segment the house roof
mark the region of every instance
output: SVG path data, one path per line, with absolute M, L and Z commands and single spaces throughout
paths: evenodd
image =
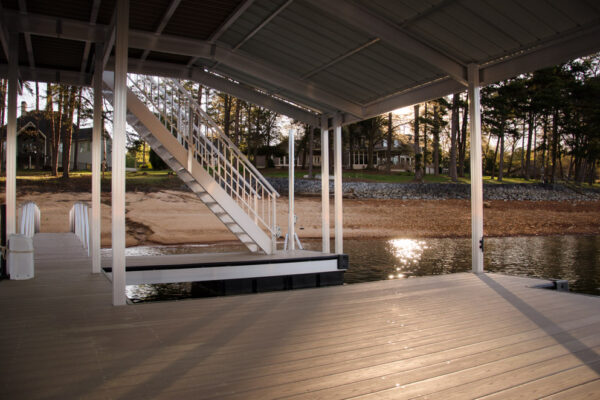
M 34 111 L 36 110 L 25 113 L 17 118 L 17 130 L 21 130 L 24 126 L 26 129 L 26 133 L 32 134 L 36 135 L 38 131 L 43 133 L 47 139 L 52 140 L 52 130 L 53 132 L 52 122 L 47 111 Z M 4 140 L 6 137 L 7 126 L 0 126 L 0 137 Z M 63 124 L 61 128 L 61 133 L 64 134 L 67 126 L 65 122 L 67 118 L 65 115 L 62 116 Z M 58 112 L 54 111 L 56 121 L 58 121 Z M 73 131 L 77 128 L 73 125 Z
M 208 86 L 265 106 L 308 123 L 318 124 L 320 115 L 339 115 L 347 123 L 401 107 L 463 90 L 469 63 L 480 66 L 480 81 L 485 84 L 600 51 L 600 3 L 587 0 L 510 0 L 496 1 L 484 0 L 204 0 L 130 0 L 129 71 L 196 80 Z M 103 57 L 111 69 L 115 0 L 25 0 L 1 0 L 0 75 L 6 76 L 9 32 L 19 32 L 19 66 L 22 79 L 56 81 L 90 85 L 94 57 Z M 94 42 L 105 42 L 109 52 L 96 54 Z

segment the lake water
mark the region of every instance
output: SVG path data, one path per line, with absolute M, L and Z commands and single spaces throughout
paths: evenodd
M 595 295 L 600 295 L 600 236 L 545 236 L 543 237 L 509 237 L 485 239 L 485 271 L 504 273 L 505 274 L 569 280 L 570 291 Z M 371 281 L 393 279 L 406 279 L 413 276 L 434 275 L 469 271 L 471 267 L 471 239 L 418 239 L 398 238 L 389 240 L 379 239 L 348 239 L 344 241 L 344 252 L 349 255 L 350 267 L 345 276 L 345 283 L 349 284 Z M 191 284 L 181 284 L 128 286 L 128 296 L 135 301 L 143 301 L 192 297 Z M 244 249 L 238 245 L 192 245 L 184 246 L 136 247 L 127 249 L 127 255 L 177 254 L 188 253 L 232 251 L 240 251 Z M 321 250 L 321 240 L 303 241 L 304 248 L 312 250 Z

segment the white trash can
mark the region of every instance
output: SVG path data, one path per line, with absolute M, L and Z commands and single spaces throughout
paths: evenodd
M 14 234 L 9 236 L 7 258 L 7 269 L 11 280 L 19 280 L 30 279 L 34 277 L 34 258 L 33 241 L 30 237 L 20 234 Z

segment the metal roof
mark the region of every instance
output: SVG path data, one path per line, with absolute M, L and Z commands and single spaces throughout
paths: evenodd
M 379 114 L 400 107 L 463 90 L 466 80 L 466 66 L 473 63 L 480 66 L 480 80 L 485 84 L 600 51 L 600 3 L 592 0 L 362 0 L 130 0 L 129 71 L 191 79 L 306 122 L 317 124 L 321 115 L 339 115 L 345 123 Z M 0 0 L 0 75 L 6 76 L 9 37 L 18 31 L 20 76 L 24 79 L 90 85 L 94 57 L 102 56 L 110 70 L 115 0 Z M 95 42 L 103 42 L 110 52 L 95 55 Z

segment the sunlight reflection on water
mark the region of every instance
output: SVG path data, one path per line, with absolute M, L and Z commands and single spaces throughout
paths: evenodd
M 398 279 L 407 277 L 407 275 L 402 272 L 410 271 L 412 267 L 419 263 L 424 250 L 428 248 L 423 240 L 403 239 L 394 239 L 387 242 L 391 246 L 391 250 L 401 266 L 396 268 L 397 273 L 388 275 L 388 279 Z

